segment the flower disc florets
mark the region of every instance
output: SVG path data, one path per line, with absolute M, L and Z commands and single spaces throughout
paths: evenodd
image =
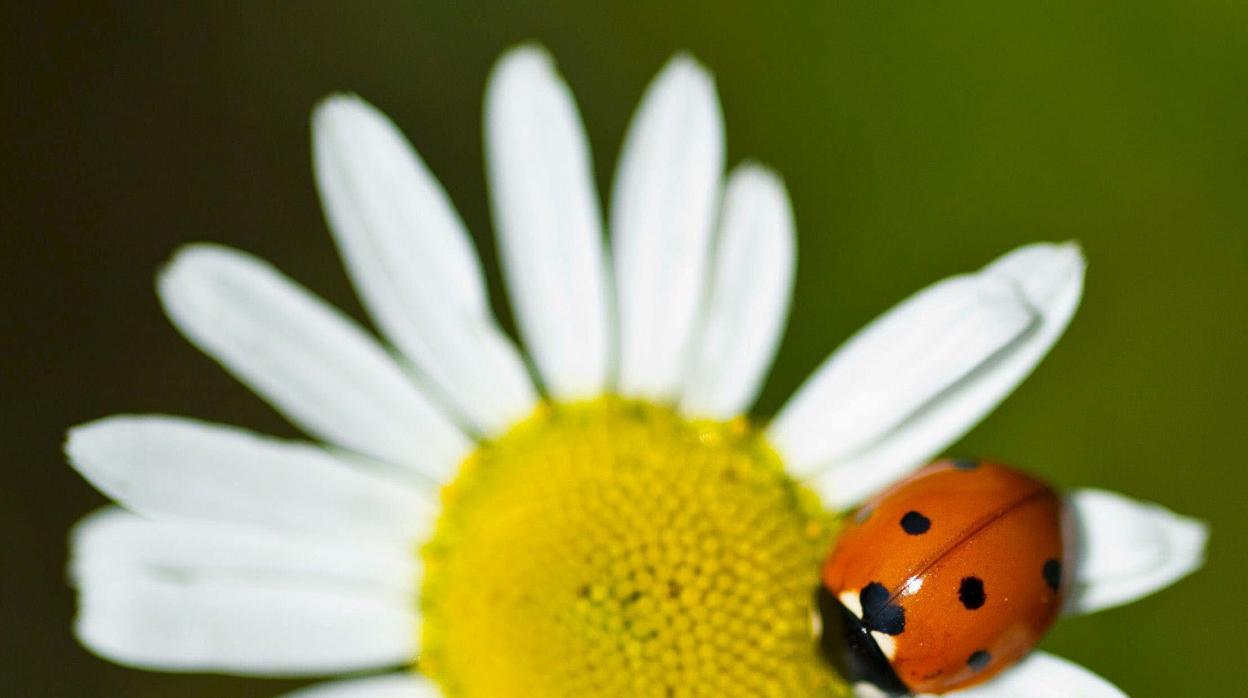
M 746 422 L 690 422 L 664 406 L 610 399 L 543 408 L 498 440 L 478 448 L 444 492 L 443 511 L 432 540 L 425 546 L 421 670 L 437 680 L 449 696 L 804 696 L 832 692 L 837 684 L 816 655 L 811 623 L 812 595 L 830 532 L 814 500 L 786 475 L 776 455 Z

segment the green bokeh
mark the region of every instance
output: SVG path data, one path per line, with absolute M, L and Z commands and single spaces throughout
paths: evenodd
M 165 328 L 150 291 L 151 272 L 179 243 L 210 238 L 254 251 L 360 317 L 320 217 L 308 167 L 307 111 L 332 90 L 355 90 L 394 116 L 445 184 L 484 250 L 499 313 L 506 314 L 494 264 L 480 143 L 480 96 L 488 69 L 500 50 L 528 38 L 547 44 L 576 93 L 592 140 L 600 190 L 607 192 L 623 129 L 645 83 L 674 51 L 688 49 L 716 74 L 726 114 L 729 160 L 758 159 L 781 171 L 792 193 L 799 230 L 799 269 L 792 320 L 760 409 L 771 414 L 830 349 L 890 304 L 939 277 L 978 267 L 1017 244 L 1044 239 L 1078 239 L 1090 260 L 1084 303 L 1066 337 L 1028 383 L 953 450 L 1022 464 L 1065 486 L 1107 487 L 1208 519 L 1214 534 L 1207 568 L 1177 587 L 1126 608 L 1062 622 L 1044 646 L 1093 668 L 1136 696 L 1235 695 L 1243 690 L 1245 539 L 1248 355 L 1248 2 L 812 3 L 766 7 L 719 3 L 629 3 L 589 9 L 583 2 L 539 3 L 522 10 L 486 4 L 379 3 L 348 9 L 317 3 L 93 6 L 8 10 L 18 35 L 6 50 L 9 133 L 22 135 L 11 159 L 18 204 L 11 261 L 31 303 L 16 310 L 24 344 L 6 357 L 31 405 L 10 417 L 18 486 L 4 490 L 4 523 L 22 538 L 5 582 L 30 605 L 5 606 L 6 643 L 14 627 L 30 629 L 5 652 L 18 695 L 125 696 L 268 696 L 293 683 L 151 675 L 110 667 L 75 648 L 67 634 L 72 598 L 62 585 L 63 530 L 102 500 L 59 462 L 59 430 L 66 424 L 122 410 L 188 413 L 288 434 L 292 430 Z

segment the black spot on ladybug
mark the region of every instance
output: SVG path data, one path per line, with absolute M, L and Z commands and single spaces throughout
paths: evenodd
M 859 594 L 861 604 L 864 608 L 871 607 L 875 607 L 887 603 L 889 597 L 889 593 L 886 587 L 882 584 L 878 582 L 872 582 L 862 588 Z
M 958 593 L 959 598 L 964 607 L 969 610 L 975 610 L 983 606 L 986 600 L 983 581 L 979 577 L 970 576 L 962 579 L 960 585 Z
M 891 594 L 885 586 L 878 582 L 871 582 L 860 591 L 859 598 L 863 610 L 862 621 L 865 627 L 872 630 L 895 636 L 904 632 L 905 624 L 905 611 L 900 605 L 891 603 Z
M 916 511 L 908 511 L 902 518 L 900 522 L 903 529 L 907 534 L 914 535 L 920 535 L 925 533 L 931 528 L 931 521 L 927 517 Z
M 957 458 L 950 460 L 954 468 L 961 470 L 973 470 L 979 467 L 980 463 L 979 459 L 961 458 Z
M 842 605 L 835 595 L 821 584 L 815 594 L 823 627 L 818 641 L 822 656 L 842 677 L 852 683 L 866 682 L 875 686 L 888 696 L 910 696 L 910 692 L 880 648 L 870 629 L 866 627 L 858 616 Z
M 1062 566 L 1061 562 L 1055 559 L 1049 559 L 1044 564 L 1042 572 L 1044 578 L 1049 587 L 1056 592 L 1060 586 L 1062 575 Z
M 968 657 L 967 664 L 973 671 L 979 671 L 985 668 L 992 660 L 991 654 L 985 650 L 977 650 Z

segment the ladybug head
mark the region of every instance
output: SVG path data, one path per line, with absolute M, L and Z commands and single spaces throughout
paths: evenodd
M 821 654 L 844 679 L 851 683 L 869 683 L 888 696 L 910 696 L 910 690 L 901 680 L 862 619 L 844 606 L 829 589 L 820 584 L 817 591 L 817 603 L 821 618 L 821 631 L 819 642 Z

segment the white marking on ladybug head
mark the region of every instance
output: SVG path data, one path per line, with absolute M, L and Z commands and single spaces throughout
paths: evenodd
M 860 620 L 864 617 L 859 592 L 851 591 L 843 591 L 838 597 L 840 603 Z
M 877 631 L 871 631 L 871 636 L 876 642 L 880 650 L 887 658 L 890 662 L 895 658 L 897 650 L 896 640 L 893 636 Z
M 887 694 L 872 684 L 864 682 L 860 682 L 853 685 L 854 695 L 858 698 L 888 698 Z

